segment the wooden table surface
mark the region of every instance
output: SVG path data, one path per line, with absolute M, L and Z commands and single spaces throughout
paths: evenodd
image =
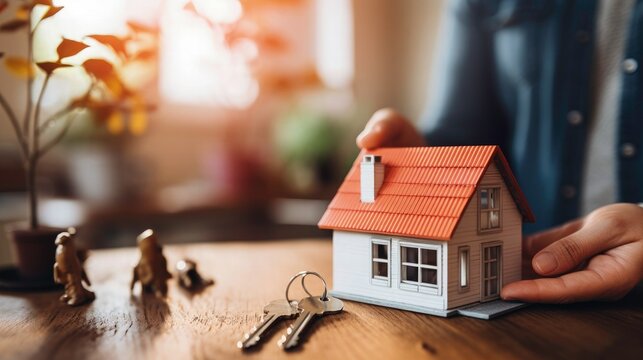
M 150 297 L 130 296 L 128 287 L 132 268 L 139 256 L 134 248 L 94 251 L 85 265 L 98 299 L 88 306 L 73 308 L 58 302 L 59 293 L 0 293 L 0 359 L 47 358 L 123 358 L 184 359 L 195 358 L 238 359 L 269 358 L 358 358 L 362 359 L 395 358 L 507 358 L 530 359 L 555 358 L 643 358 L 643 291 L 637 289 L 622 301 L 611 303 L 592 303 L 561 306 L 535 305 L 516 313 L 490 321 L 461 317 L 447 319 L 345 301 L 344 313 L 324 318 L 317 322 L 301 348 L 291 353 L 284 352 L 275 344 L 287 325 L 283 322 L 257 351 L 243 353 L 234 346 L 242 334 L 260 319 L 264 303 L 283 296 L 284 288 L 291 275 L 303 269 L 320 272 L 331 283 L 331 243 L 327 240 L 298 240 L 290 241 L 226 243 L 167 246 L 164 250 L 170 265 L 185 256 L 197 261 L 203 274 L 213 276 L 217 283 L 201 293 L 192 295 L 178 288 L 175 281 L 171 279 L 169 295 L 165 302 Z M 313 287 L 314 279 L 307 281 Z

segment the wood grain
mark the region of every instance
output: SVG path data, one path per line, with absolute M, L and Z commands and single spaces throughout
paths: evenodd
M 432 359 L 469 358 L 504 358 L 527 359 L 556 358 L 643 358 L 643 291 L 637 289 L 625 299 L 615 303 L 594 303 L 560 306 L 537 305 L 490 322 L 468 318 L 441 318 L 350 302 L 345 302 L 345 312 L 318 321 L 300 350 L 286 354 L 275 345 L 285 327 L 283 323 L 257 352 L 243 353 L 234 346 L 239 337 L 259 319 L 263 305 L 270 300 L 283 296 L 284 287 L 292 274 L 305 269 L 318 271 L 331 282 L 331 243 L 325 239 L 289 241 L 202 244 L 165 247 L 165 252 L 170 264 L 185 256 L 197 261 L 202 273 L 215 279 L 215 285 L 198 294 L 190 294 L 178 288 L 174 279 L 170 281 L 170 291 L 166 302 L 150 297 L 130 296 L 128 288 L 132 268 L 138 256 L 134 248 L 95 251 L 87 262 L 87 270 L 98 299 L 88 306 L 73 308 L 58 302 L 59 293 L 0 293 L 0 359 L 52 358 L 57 359 L 131 359 L 144 358 L 165 359 L 212 358 L 216 359 L 345 358 L 367 359 L 394 358 Z M 316 281 L 309 279 L 311 288 Z

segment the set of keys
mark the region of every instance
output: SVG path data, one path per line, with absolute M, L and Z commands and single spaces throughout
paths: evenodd
M 326 282 L 318 273 L 309 271 L 302 271 L 291 278 L 286 288 L 285 299 L 280 299 L 272 301 L 265 306 L 263 310 L 264 314 L 260 322 L 247 333 L 243 336 L 242 340 L 237 342 L 237 347 L 243 350 L 249 349 L 261 342 L 263 337 L 272 326 L 279 321 L 296 318 L 296 320 L 288 327 L 286 332 L 277 343 L 282 349 L 287 350 L 294 348 L 298 345 L 301 337 L 305 330 L 315 319 L 326 315 L 337 314 L 343 310 L 343 304 L 341 300 L 328 296 Z M 305 278 L 309 275 L 315 275 L 323 282 L 324 290 L 322 296 L 313 296 L 308 290 L 305 285 Z M 289 289 L 293 282 L 301 276 L 301 284 L 308 297 L 303 298 L 299 302 L 291 300 L 289 296 Z

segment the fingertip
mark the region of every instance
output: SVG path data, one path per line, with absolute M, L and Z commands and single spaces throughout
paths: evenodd
M 537 297 L 538 293 L 537 289 L 531 281 L 526 280 L 522 280 L 505 285 L 502 289 L 500 295 L 503 300 L 508 301 L 515 301 L 519 300 L 524 301 L 533 301 L 534 298 Z
M 532 266 L 535 272 L 541 275 L 548 275 L 555 271 L 559 267 L 559 263 L 555 255 L 547 251 L 544 251 L 537 254 L 532 260 Z
M 381 142 L 382 132 L 382 127 L 378 124 L 367 128 L 362 131 L 358 136 L 356 140 L 357 145 L 360 149 L 364 149 L 368 150 L 379 147 Z
M 507 285 L 506 287 L 501 290 L 501 292 L 500 296 L 502 300 L 509 301 L 517 300 L 511 288 L 510 287 L 509 289 L 510 285 Z
M 520 286 L 516 283 L 515 282 L 504 286 L 501 290 L 500 296 L 503 300 L 508 301 L 510 301 L 519 300 L 521 296 L 521 291 Z

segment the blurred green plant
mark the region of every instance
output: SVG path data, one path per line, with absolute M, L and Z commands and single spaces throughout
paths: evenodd
M 125 128 L 125 115 L 129 115 L 128 127 L 131 133 L 140 134 L 145 130 L 147 119 L 147 112 L 153 108 L 146 104 L 141 93 L 131 89 L 125 84 L 119 71 L 132 61 L 155 61 L 158 30 L 136 23 L 128 22 L 129 32 L 123 36 L 105 34 L 87 35 L 83 42 L 63 37 L 56 49 L 56 58 L 52 61 L 34 62 L 33 46 L 34 36 L 42 23 L 56 16 L 65 7 L 53 5 L 52 0 L 27 0 L 17 1 L 17 6 L 9 6 L 8 0 L 0 0 L 0 15 L 15 7 L 15 13 L 10 19 L 0 24 L 0 33 L 12 33 L 24 31 L 28 42 L 27 57 L 6 56 L 5 52 L 0 51 L 0 58 L 4 58 L 4 64 L 8 72 L 26 80 L 27 102 L 24 114 L 21 118 L 0 92 L 0 104 L 12 126 L 18 142 L 26 173 L 27 191 L 29 195 L 29 224 L 32 229 L 38 228 L 37 195 L 35 183 L 39 160 L 64 138 L 75 119 L 82 111 L 89 111 L 95 120 L 105 125 L 111 133 L 119 133 Z M 44 119 L 41 114 L 43 97 L 47 90 L 50 79 L 62 68 L 80 67 L 90 79 L 90 85 L 82 95 L 70 101 L 64 108 Z M 77 66 L 67 60 L 91 46 L 104 46 L 116 55 L 114 59 L 90 58 Z M 34 79 L 38 76 L 45 76 L 42 84 L 38 90 L 34 101 Z
M 274 142 L 278 156 L 285 167 L 285 176 L 288 181 L 298 192 L 309 192 L 315 187 L 328 180 L 329 164 L 335 153 L 338 145 L 339 134 L 328 117 L 319 111 L 303 109 L 296 109 L 280 118 L 275 125 L 274 134 Z

